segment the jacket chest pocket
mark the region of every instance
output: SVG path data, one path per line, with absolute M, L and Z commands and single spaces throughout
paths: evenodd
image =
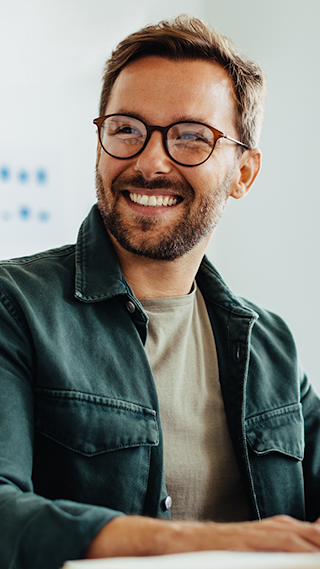
M 304 423 L 301 403 L 296 403 L 246 419 L 246 433 L 249 451 L 249 459 L 255 492 L 262 517 L 278 514 L 287 514 L 301 519 L 304 515 L 304 496 L 302 462 L 304 455 Z
M 272 452 L 278 452 L 302 461 L 304 454 L 304 425 L 302 413 L 302 407 L 300 403 L 291 405 L 262 414 L 246 420 L 246 432 L 248 442 L 255 454 L 262 455 Z
M 133 403 L 79 392 L 38 389 L 36 393 L 35 416 L 35 442 L 33 478 L 36 491 L 52 499 L 61 498 L 104 506 L 130 513 L 142 513 L 147 488 L 150 463 L 151 447 L 159 445 L 159 435 L 156 415 L 155 411 Z

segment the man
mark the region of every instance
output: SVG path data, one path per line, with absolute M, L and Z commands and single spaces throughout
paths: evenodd
M 248 192 L 260 169 L 260 152 L 257 148 L 262 113 L 264 81 L 260 68 L 242 58 L 228 40 L 195 19 L 186 17 L 152 26 L 126 38 L 115 50 L 106 68 L 98 126 L 97 175 L 98 202 L 81 227 L 76 245 L 1 264 L 0 293 L 0 363 L 1 369 L 0 534 L 1 568 L 55 569 L 71 558 L 158 554 L 213 549 L 320 551 L 320 479 L 320 404 L 300 368 L 291 334 L 279 318 L 233 295 L 203 254 L 230 197 L 241 198 Z

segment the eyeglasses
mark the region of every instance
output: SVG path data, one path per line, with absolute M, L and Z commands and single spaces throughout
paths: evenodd
M 132 116 L 117 114 L 112 114 L 94 119 L 93 123 L 97 126 L 101 145 L 105 152 L 115 158 L 125 160 L 139 155 L 145 148 L 153 131 L 160 131 L 162 134 L 164 147 L 167 154 L 175 163 L 189 167 L 201 165 L 210 157 L 218 140 L 224 138 L 229 140 L 248 149 L 247 145 L 235 139 L 208 125 L 192 121 L 184 121 L 173 123 L 165 127 L 150 125 Z

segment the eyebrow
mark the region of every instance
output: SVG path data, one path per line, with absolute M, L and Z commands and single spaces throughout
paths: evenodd
M 182 122 L 192 122 L 205 124 L 209 125 L 208 121 L 204 119 L 201 117 L 196 117 L 184 115 L 179 115 L 175 120 L 171 121 L 170 125 L 171 124 Z M 129 111 L 125 109 L 121 109 L 116 112 L 111 114 L 127 115 L 142 121 L 143 122 L 147 123 L 147 122 L 144 116 L 138 112 L 133 111 Z

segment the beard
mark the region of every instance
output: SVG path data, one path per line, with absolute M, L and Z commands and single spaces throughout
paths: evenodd
M 208 195 L 198 198 L 192 186 L 186 181 L 173 182 L 164 178 L 148 182 L 140 175 L 124 178 L 117 177 L 112 183 L 110 189 L 111 197 L 108 196 L 100 173 L 96 169 L 96 182 L 98 206 L 105 226 L 121 247 L 132 253 L 155 260 L 172 261 L 184 255 L 192 249 L 216 227 L 227 205 L 229 187 L 234 171 L 234 167 L 227 175 L 223 182 Z M 169 189 L 180 196 L 183 200 L 179 207 L 184 207 L 184 212 L 181 219 L 174 225 L 161 231 L 162 218 L 139 215 L 135 215 L 135 228 L 125 226 L 118 203 L 127 187 L 152 190 Z M 175 206 L 165 206 L 169 208 Z

